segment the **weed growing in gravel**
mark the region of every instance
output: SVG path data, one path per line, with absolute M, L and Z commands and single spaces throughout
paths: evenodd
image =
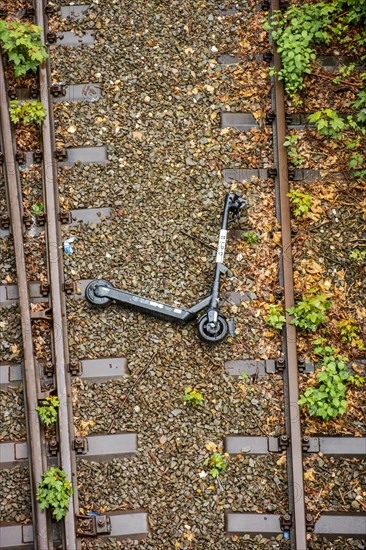
M 315 376 L 319 384 L 317 387 L 311 386 L 302 395 L 299 400 L 299 404 L 306 406 L 310 416 L 317 416 L 327 421 L 345 413 L 347 408 L 346 391 L 347 389 L 346 382 L 356 385 L 362 384 L 364 380 L 358 375 L 352 376 L 347 367 L 348 358 L 337 354 L 336 350 L 331 346 L 324 346 L 324 338 L 315 341 L 320 345 L 314 349 L 314 353 L 322 357 L 322 371 Z
M 279 305 L 270 305 L 269 315 L 265 318 L 265 320 L 270 327 L 276 329 L 281 330 L 286 321 L 283 310 Z
M 14 124 L 21 122 L 24 124 L 35 123 L 40 125 L 46 116 L 46 111 L 41 102 L 36 101 L 26 102 L 20 102 L 17 100 L 10 101 L 10 106 L 9 110 L 11 119 Z
M 59 406 L 59 400 L 57 396 L 49 396 L 51 397 L 46 397 L 36 409 L 42 421 L 47 427 L 52 424 L 56 422 L 57 418 L 57 410 Z
M 248 231 L 250 232 L 244 232 L 242 233 L 242 237 L 245 243 L 252 245 L 257 243 L 259 238 L 257 233 Z
M 291 6 L 283 13 L 275 12 L 269 25 L 266 21 L 263 28 L 272 30 L 272 36 L 277 44 L 277 48 L 281 55 L 283 67 L 278 74 L 280 80 L 284 80 L 286 93 L 297 103 L 301 103 L 297 93 L 304 88 L 304 74 L 310 73 L 310 66 L 316 55 L 312 44 L 323 42 L 327 43 L 330 39 L 329 25 L 332 21 L 332 15 L 336 10 L 334 3 L 328 4 L 321 2 L 314 4 L 305 4 L 301 7 Z M 273 68 L 270 74 L 274 74 Z
M 339 139 L 342 137 L 342 133 L 346 126 L 343 118 L 339 116 L 333 109 L 325 108 L 314 113 L 308 116 L 308 121 L 316 126 L 317 130 L 321 135 Z
M 287 135 L 283 144 L 285 146 L 284 147 L 288 148 L 288 156 L 291 163 L 296 166 L 300 165 L 303 161 L 303 158 L 299 154 L 295 146 L 300 136 L 296 135 Z
M 186 402 L 195 407 L 203 404 L 204 400 L 202 393 L 190 387 L 186 387 L 182 399 Z
M 345 319 L 339 322 L 336 327 L 340 329 L 341 338 L 343 342 L 348 342 L 357 347 L 361 350 L 366 349 L 362 341 L 359 336 L 361 329 L 356 324 L 355 319 L 349 318 L 350 319 Z
M 43 203 L 34 203 L 31 208 L 31 212 L 33 215 L 37 215 L 43 213 L 44 209 L 44 207 Z
M 227 468 L 227 460 L 229 457 L 228 453 L 222 454 L 221 450 L 212 442 L 209 442 L 205 445 L 208 450 L 212 452 L 211 456 L 207 457 L 205 461 L 204 460 L 204 465 L 208 466 L 210 473 L 213 478 L 218 478 L 221 472 Z
M 291 190 L 287 195 L 289 198 L 292 206 L 294 207 L 293 210 L 295 217 L 298 217 L 308 212 L 311 204 L 311 196 L 307 194 L 301 192 L 297 190 Z
M 353 249 L 349 254 L 349 256 L 350 258 L 360 262 L 366 260 L 366 250 L 362 250 L 362 251 L 358 249 Z
M 320 325 L 326 321 L 326 312 L 330 307 L 330 302 L 325 294 L 316 294 L 316 289 L 311 289 L 305 297 L 294 306 L 287 309 L 288 313 L 294 316 L 291 322 L 294 325 L 303 330 L 307 330 L 315 332 Z
M 40 509 L 46 509 L 50 508 L 52 512 L 52 516 L 59 522 L 66 514 L 69 504 L 69 498 L 72 494 L 72 488 L 70 482 L 66 480 L 66 475 L 64 471 L 58 468 L 52 467 L 46 472 L 42 474 L 42 480 L 38 486 L 37 499 L 40 503 Z
M 37 68 L 45 59 L 49 57 L 41 40 L 41 28 L 37 26 L 27 22 L 23 24 L 15 21 L 0 21 L 0 40 L 3 51 L 7 53 L 8 59 L 13 63 L 15 76 L 18 77 L 25 74 L 30 70 L 36 72 Z

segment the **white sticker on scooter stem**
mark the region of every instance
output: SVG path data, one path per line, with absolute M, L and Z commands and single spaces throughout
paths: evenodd
M 220 230 L 216 259 L 216 263 L 223 263 L 224 254 L 225 250 L 227 235 L 227 230 Z

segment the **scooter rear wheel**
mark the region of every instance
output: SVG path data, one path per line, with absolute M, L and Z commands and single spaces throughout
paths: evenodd
M 211 343 L 217 343 L 223 340 L 227 336 L 228 330 L 228 324 L 226 320 L 222 315 L 218 315 L 217 325 L 214 331 L 210 328 L 207 314 L 200 317 L 197 323 L 198 330 L 200 338 L 204 341 Z
M 107 296 L 103 297 L 104 296 L 98 296 L 95 292 L 97 288 L 101 286 L 106 287 L 113 288 L 113 284 L 108 281 L 100 279 L 98 279 L 89 283 L 85 290 L 85 298 L 93 305 L 99 307 L 103 307 L 109 304 L 113 300 Z

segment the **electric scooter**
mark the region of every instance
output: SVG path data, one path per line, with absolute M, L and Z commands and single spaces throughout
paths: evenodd
M 216 258 L 216 264 L 211 294 L 189 309 L 175 307 L 115 288 L 110 282 L 102 279 L 92 280 L 85 289 L 85 297 L 90 304 L 99 307 L 103 307 L 114 301 L 125 307 L 140 311 L 166 321 L 185 324 L 194 320 L 199 312 L 206 309 L 205 313 L 199 317 L 197 324 L 198 332 L 201 339 L 210 343 L 218 343 L 225 338 L 229 330 L 228 320 L 219 312 L 220 282 L 221 275 L 227 273 L 228 269 L 223 263 L 225 249 L 227 237 L 227 228 L 228 224 L 239 218 L 241 210 L 247 202 L 238 193 L 232 194 L 227 193 L 225 198 L 221 228 L 219 236 Z

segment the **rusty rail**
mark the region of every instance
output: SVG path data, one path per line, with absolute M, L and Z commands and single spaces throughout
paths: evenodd
M 290 507 L 293 521 L 292 528 L 293 538 L 293 546 L 298 550 L 306 550 L 306 516 L 305 509 L 301 426 L 299 404 L 299 387 L 298 366 L 296 344 L 296 330 L 294 325 L 290 324 L 291 318 L 286 312 L 285 343 L 284 341 L 287 363 L 287 368 L 285 372 L 286 411 L 286 430 L 290 437 L 290 445 L 287 455 L 288 463 Z M 274 77 L 274 93 L 276 116 L 275 123 L 277 145 L 275 149 L 279 190 L 281 234 L 282 238 L 282 272 L 284 291 L 285 310 L 294 305 L 293 260 L 292 262 L 290 207 L 288 195 L 289 187 L 287 155 L 286 149 L 283 145 L 286 133 L 285 102 L 283 82 L 279 80 L 276 73 Z M 277 74 L 281 67 L 281 58 L 274 43 L 273 47 L 274 61 L 274 67 Z M 273 0 L 271 4 L 271 13 L 279 9 L 280 0 Z
M 46 468 L 46 461 L 45 446 L 36 409 L 38 405 L 37 394 L 37 367 L 34 355 L 30 309 L 30 300 L 26 270 L 25 256 L 23 239 L 22 198 L 19 192 L 20 187 L 18 171 L 15 160 L 15 150 L 9 113 L 2 56 L 0 54 L 0 86 L 2 135 L 4 154 L 5 179 L 11 219 L 11 225 L 14 243 L 19 301 L 23 346 L 23 381 L 24 389 L 26 422 L 28 435 L 29 465 L 32 499 L 32 513 L 34 525 L 34 545 L 40 550 L 51 549 L 46 515 L 40 508 L 35 498 L 38 484 L 42 480 L 42 475 Z
M 53 346 L 53 357 L 57 387 L 57 391 L 60 403 L 58 414 L 60 457 L 61 466 L 73 486 L 73 495 L 64 522 L 65 550 L 76 550 L 79 546 L 76 535 L 75 513 L 78 508 L 76 462 L 75 455 L 72 451 L 72 442 L 74 434 L 70 376 L 66 369 L 69 360 L 66 318 L 66 305 L 63 290 L 63 262 L 61 244 L 60 226 L 58 218 L 59 207 L 57 173 L 57 168 L 54 157 L 53 109 L 49 91 L 51 82 L 49 62 L 44 62 L 39 69 L 39 81 L 42 104 L 46 110 L 46 117 L 42 125 L 42 138 L 43 160 L 42 168 L 45 199 L 45 208 L 47 216 L 47 234 L 48 274 L 49 278 L 54 331 Z M 43 0 L 35 0 L 35 23 L 41 27 L 41 39 L 46 44 L 47 24 L 45 13 L 45 4 Z

